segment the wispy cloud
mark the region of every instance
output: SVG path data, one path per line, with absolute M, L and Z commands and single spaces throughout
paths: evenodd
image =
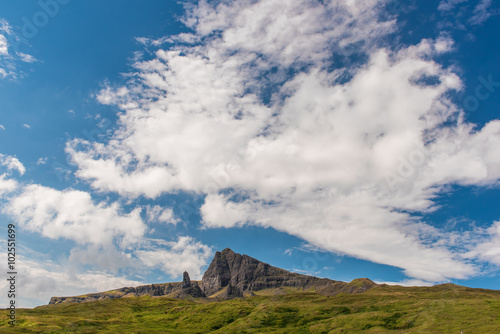
M 21 125 L 23 126 L 23 127 L 27 129 L 30 129 L 32 127 L 28 124 L 25 123 Z
M 45 165 L 47 163 L 48 159 L 47 157 L 42 157 L 37 160 L 37 165 Z
M 492 0 L 476 0 L 476 5 L 469 4 L 469 0 L 442 0 L 439 5 L 438 8 L 444 16 L 449 16 L 454 17 L 455 21 L 454 23 L 448 23 L 448 25 L 453 25 L 457 26 L 461 29 L 466 29 L 468 25 L 476 26 L 482 24 L 488 20 L 491 16 L 500 14 L 499 13 L 498 9 L 492 9 Z
M 32 63 L 37 61 L 35 57 L 26 53 L 18 52 L 14 46 L 18 44 L 19 39 L 13 31 L 9 23 L 4 19 L 0 18 L 0 79 L 8 78 L 12 79 L 16 79 L 23 76 L 24 72 L 19 69 L 21 63 Z
M 454 9 L 458 4 L 463 3 L 468 1 L 470 0 L 442 0 L 439 5 L 438 8 L 439 10 L 444 11 L 450 11 Z
M 33 63 L 38 61 L 34 56 L 20 52 L 17 53 L 21 61 L 28 63 Z
M 491 16 L 492 15 L 491 10 L 492 1 L 490 0 L 481 0 L 481 1 L 475 8 L 473 14 L 474 14 L 472 18 L 470 19 L 470 23 L 474 25 L 478 25 L 483 23 L 488 20 Z

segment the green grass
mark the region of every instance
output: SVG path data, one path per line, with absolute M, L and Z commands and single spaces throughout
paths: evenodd
M 500 333 L 500 291 L 465 288 L 449 284 L 428 288 L 407 288 L 392 286 L 378 287 L 361 294 L 342 294 L 332 297 L 323 296 L 316 293 L 287 289 L 287 294 L 274 295 L 268 291 L 262 291 L 251 297 L 224 301 L 202 299 L 189 301 L 160 297 L 135 297 L 74 304 L 60 304 L 17 310 L 18 323 L 14 328 L 8 326 L 6 310 L 1 310 L 0 333 L 213 333 L 406 333 L 461 333 Z

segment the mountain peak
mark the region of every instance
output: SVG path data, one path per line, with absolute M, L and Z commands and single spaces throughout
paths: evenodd
M 232 254 L 230 253 L 236 254 L 234 251 L 229 248 L 226 248 L 220 253 L 225 254 Z

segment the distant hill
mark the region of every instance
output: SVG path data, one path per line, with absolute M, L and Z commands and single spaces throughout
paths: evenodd
M 227 247 L 221 252 L 217 252 L 201 281 L 191 281 L 187 272 L 184 273 L 183 282 L 155 284 L 133 287 L 127 287 L 109 291 L 78 296 L 68 297 L 52 297 L 49 304 L 84 302 L 127 297 L 152 296 L 164 296 L 172 298 L 207 298 L 228 299 L 252 295 L 256 291 L 271 289 L 279 290 L 288 287 L 297 289 L 301 291 L 313 291 L 324 296 L 332 296 L 342 293 L 362 293 L 378 285 L 367 278 L 358 279 L 349 283 L 295 273 L 275 267 L 246 255 L 237 254 Z

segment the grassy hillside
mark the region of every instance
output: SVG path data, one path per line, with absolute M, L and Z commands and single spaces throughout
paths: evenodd
M 18 324 L 14 329 L 7 326 L 6 310 L 1 310 L 0 333 L 144 333 L 360 333 L 461 333 L 500 333 L 500 291 L 473 289 L 448 284 L 427 288 L 407 288 L 391 286 L 381 286 L 361 294 L 342 294 L 329 298 L 312 292 L 302 292 L 289 288 L 272 291 L 260 291 L 249 298 L 218 301 L 204 299 L 192 300 L 180 300 L 163 297 L 134 297 L 74 304 L 63 304 L 43 306 L 30 310 L 18 310 Z

